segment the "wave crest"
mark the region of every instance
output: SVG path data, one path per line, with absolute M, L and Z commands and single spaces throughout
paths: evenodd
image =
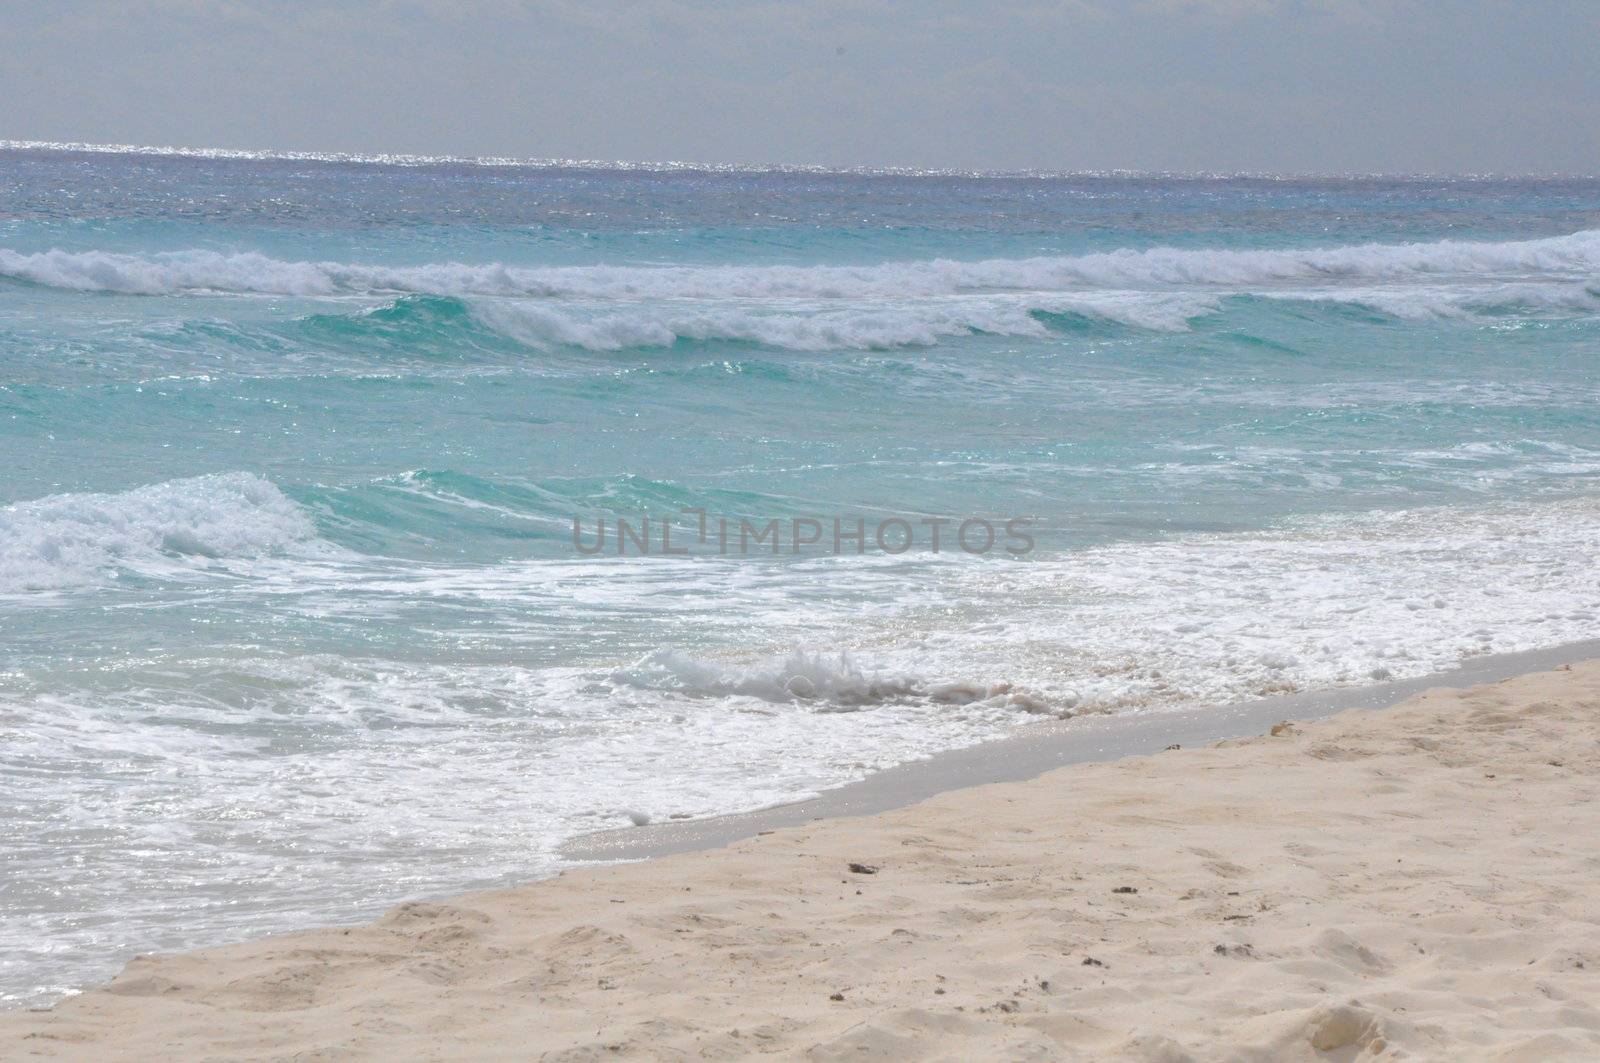
M 169 481 L 118 493 L 68 493 L 0 507 L 0 594 L 46 590 L 89 584 L 116 577 L 120 568 L 148 575 L 175 575 L 201 561 L 257 557 L 317 543 L 315 526 L 308 514 L 264 477 L 233 472 Z
M 856 306 L 826 310 L 778 310 L 740 306 L 683 307 L 640 305 L 605 311 L 505 300 L 482 300 L 471 303 L 474 320 L 496 332 L 534 347 L 573 346 L 595 351 L 671 346 L 681 340 L 742 342 L 793 350 L 876 350 L 933 345 L 948 337 L 976 334 L 1045 337 L 1051 332 L 1037 314 L 1071 314 L 1096 322 L 1162 331 L 1184 330 L 1190 319 L 1217 309 L 1215 300 L 1167 293 L 1086 293 L 1081 296 L 1005 299 L 952 299 L 911 302 L 889 307 Z
M 1079 255 L 961 261 L 939 259 L 856 266 L 609 266 L 523 267 L 497 263 L 474 265 L 453 262 L 400 267 L 275 259 L 255 252 L 231 254 L 200 250 L 134 255 L 100 251 L 21 253 L 0 248 L 0 277 L 65 289 L 154 295 L 190 292 L 312 296 L 397 294 L 635 299 L 672 298 L 824 299 L 935 296 L 980 292 L 1039 291 L 1151 286 L 1199 286 L 1222 288 L 1290 282 L 1379 280 L 1451 275 L 1483 278 L 1589 274 L 1600 269 L 1600 229 L 1565 236 L 1521 241 L 1369 244 L 1327 248 L 1258 250 L 1153 248 Z
M 833 654 L 798 651 L 741 668 L 706 662 L 675 651 L 657 651 L 612 676 L 612 681 L 634 687 L 702 697 L 742 697 L 775 704 L 804 703 L 821 712 L 851 711 L 883 703 L 920 702 L 952 705 L 992 702 L 1041 713 L 1052 711 L 1043 700 L 1013 687 L 1010 683 L 938 680 L 866 668 L 847 652 Z

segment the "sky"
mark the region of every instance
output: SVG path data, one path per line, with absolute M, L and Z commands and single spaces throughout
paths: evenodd
M 1065 0 L 1041 4 L 975 0 L 772 2 L 768 0 L 102 0 L 0 1 L 0 138 L 264 149 L 632 160 L 979 169 L 1107 169 L 1300 172 L 1529 173 L 1600 171 L 1600 4 L 1590 0 Z

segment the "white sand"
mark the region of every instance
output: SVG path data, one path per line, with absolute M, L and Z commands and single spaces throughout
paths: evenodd
M 1057 771 L 1033 781 L 952 792 L 898 812 L 787 829 L 724 849 L 582 871 L 520 889 L 403 906 L 368 928 L 321 930 L 131 964 L 115 982 L 44 1012 L 0 1016 L 0 1059 L 454 1060 L 801 1057 L 815 1059 L 1600 1060 L 1600 661 L 1462 691 L 1434 691 L 1382 712 L 1354 711 L 1277 735 Z M 851 873 L 850 861 L 876 865 L 876 874 Z

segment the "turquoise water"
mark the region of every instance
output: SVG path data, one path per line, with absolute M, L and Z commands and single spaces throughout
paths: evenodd
M 645 169 L 120 155 L 15 148 L 0 151 L 0 851 L 8 915 L 0 940 L 0 995 L 43 999 L 110 972 L 129 955 L 362 916 L 400 899 L 547 874 L 561 838 L 639 818 L 712 814 L 794 798 L 903 760 L 994 736 L 1040 715 L 1149 711 L 1430 672 L 1471 656 L 1595 636 L 1600 536 L 1600 181 L 1020 177 Z M 573 549 L 572 522 L 671 516 L 688 507 L 748 521 L 1031 518 L 1036 550 L 780 556 L 586 557 Z

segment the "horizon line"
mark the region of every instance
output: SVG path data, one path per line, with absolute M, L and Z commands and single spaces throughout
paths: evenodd
M 549 170 L 583 170 L 631 173 L 777 174 L 833 176 L 1038 180 L 1085 179 L 1244 180 L 1281 181 L 1304 180 L 1346 181 L 1365 180 L 1425 181 L 1559 180 L 1594 180 L 1600 175 L 1557 171 L 1516 173 L 1494 172 L 1356 171 L 1172 170 L 1125 168 L 1091 169 L 1008 169 L 930 168 L 899 166 L 836 166 L 813 164 L 613 160 L 530 156 L 339 152 L 286 149 L 249 149 L 0 138 L 0 151 L 15 151 L 184 158 L 219 161 L 280 161 L 418 168 L 430 166 L 463 166 Z

